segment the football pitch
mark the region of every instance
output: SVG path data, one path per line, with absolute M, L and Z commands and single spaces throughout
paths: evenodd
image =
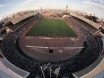
M 39 20 L 27 33 L 26 36 L 41 36 L 54 37 L 76 37 L 77 36 L 75 32 L 71 29 L 69 25 L 67 25 L 67 23 L 65 21 L 57 19 L 43 19 Z

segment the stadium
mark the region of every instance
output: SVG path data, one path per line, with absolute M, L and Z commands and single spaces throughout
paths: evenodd
M 33 11 L 34 10 L 26 11 L 12 15 L 12 19 L 8 18 L 5 18 L 0 24 L 0 45 L 1 49 L 0 56 L 0 73 L 3 75 L 0 75 L 1 78 L 100 78 L 104 77 L 104 75 L 102 76 L 97 75 L 98 73 L 102 73 L 104 72 L 104 68 L 103 63 L 104 63 L 103 56 L 104 58 L 103 43 L 104 29 L 97 23 L 101 23 L 103 21 L 98 21 L 96 16 L 84 16 L 83 14 L 76 12 L 68 11 L 68 7 L 67 5 L 65 10 L 60 10 L 48 9 L 44 10 L 42 9 Z

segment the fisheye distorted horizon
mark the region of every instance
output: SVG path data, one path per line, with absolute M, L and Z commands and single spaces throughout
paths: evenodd
M 69 12 L 70 10 L 75 11 L 77 11 L 90 14 L 94 14 L 99 18 L 103 18 L 104 16 L 104 0 L 1 0 L 0 3 L 0 19 L 1 19 L 7 15 L 21 11 L 30 10 L 35 10 L 40 9 L 41 6 L 43 9 L 60 9 L 64 10 L 66 7 L 67 4 L 68 6 Z

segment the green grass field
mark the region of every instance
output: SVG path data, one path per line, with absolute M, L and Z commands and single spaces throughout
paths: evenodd
M 65 21 L 56 19 L 43 19 L 39 20 L 27 33 L 26 36 L 41 36 L 54 37 L 76 37 L 77 36 L 75 32 L 67 25 Z

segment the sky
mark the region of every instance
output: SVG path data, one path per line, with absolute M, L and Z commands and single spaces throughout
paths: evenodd
M 94 14 L 98 17 L 100 18 L 104 18 L 104 0 L 0 0 L 0 19 L 2 19 L 4 15 L 5 18 L 7 14 L 7 16 L 10 14 L 15 13 L 20 11 L 29 10 L 36 10 L 41 8 L 42 7 L 44 9 L 60 9 L 64 10 L 66 7 L 67 4 L 68 6 L 69 12 L 70 10 L 77 11 L 90 14 Z

